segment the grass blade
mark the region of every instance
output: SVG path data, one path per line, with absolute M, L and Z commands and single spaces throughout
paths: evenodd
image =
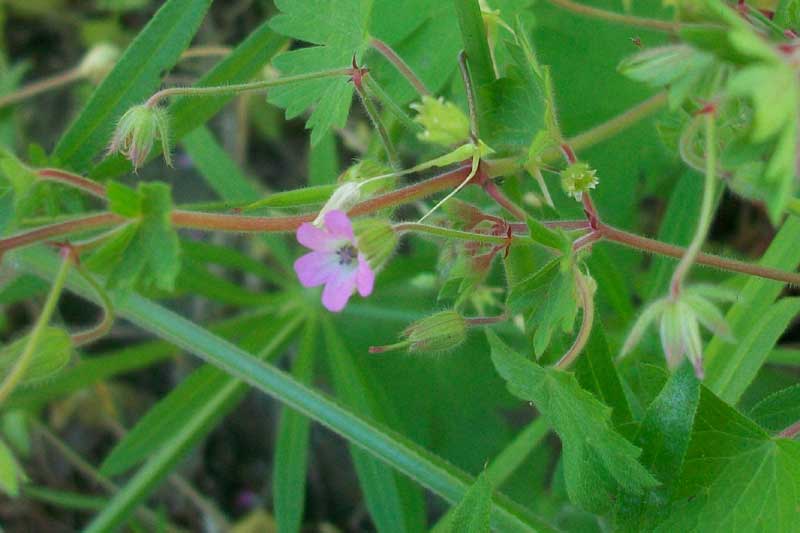
M 107 144 L 118 118 L 130 107 L 140 103 L 159 88 L 163 72 L 172 68 L 191 41 L 211 4 L 211 0 L 169 0 L 159 10 L 128 48 L 115 67 L 96 90 L 82 112 L 60 139 L 54 153 L 62 165 L 83 173 L 93 159 Z
M 136 294 L 132 294 L 124 300 L 115 302 L 117 313 L 146 330 L 190 352 L 311 418 L 367 451 L 451 503 L 461 500 L 474 478 L 454 467 L 444 460 L 401 435 L 365 419 L 345 409 L 319 392 L 309 388 L 273 366 L 265 364 L 246 352 L 169 310 Z M 503 531 L 551 532 L 555 530 L 544 521 L 502 495 L 494 495 L 492 509 L 492 526 Z M 148 480 L 176 462 L 163 448 L 135 476 L 111 504 L 115 514 L 134 505 L 144 497 L 149 489 Z M 55 256 L 42 249 L 32 248 L 12 253 L 11 258 L 18 267 L 48 279 L 54 276 L 57 265 Z M 91 289 L 77 277 L 69 277 L 68 288 L 89 300 L 95 297 Z
M 310 420 L 305 416 L 287 407 L 283 407 L 280 419 L 275 453 L 273 479 L 273 492 L 275 517 L 279 533 L 295 533 L 300 530 L 304 508 L 309 446 Z M 292 374 L 295 379 L 307 385 L 312 381 L 316 339 L 319 333 L 316 320 L 312 318 L 306 326 L 299 350 L 292 366 Z

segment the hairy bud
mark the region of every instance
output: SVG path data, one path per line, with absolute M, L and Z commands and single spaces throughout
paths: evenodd
M 171 161 L 169 145 L 169 119 L 165 109 L 142 104 L 129 109 L 120 119 L 108 149 L 109 154 L 120 153 L 130 160 L 136 170 L 146 161 L 155 141 L 160 140 L 162 144 L 162 150 L 166 163 L 171 166 Z
M 393 254 L 398 242 L 398 237 L 396 232 L 389 221 L 384 219 L 361 219 L 354 222 L 354 231 L 356 239 L 357 247 L 364 255 L 371 268 L 375 271 L 380 270 L 387 262 Z
M 446 101 L 441 97 L 437 99 L 429 96 L 422 96 L 422 103 L 411 104 L 412 108 L 419 114 L 413 119 L 424 127 L 424 132 L 417 136 L 421 141 L 446 146 L 461 144 L 469 140 L 469 119 L 455 104 Z

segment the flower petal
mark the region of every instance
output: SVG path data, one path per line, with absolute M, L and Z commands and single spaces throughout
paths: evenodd
M 356 274 L 356 284 L 359 294 L 363 297 L 369 296 L 373 290 L 375 278 L 375 274 L 363 254 L 358 253 L 358 266 Z
M 329 311 L 338 312 L 342 310 L 346 305 L 356 286 L 356 270 L 348 272 L 339 271 L 327 281 L 322 295 L 322 303 Z
M 294 264 L 294 269 L 302 285 L 306 287 L 312 287 L 320 285 L 324 283 L 329 279 L 337 275 L 338 265 L 336 255 L 331 253 L 315 251 L 304 255 L 296 260 Z
M 335 246 L 337 239 L 333 238 L 332 235 L 308 222 L 304 222 L 298 229 L 296 233 L 296 237 L 299 243 L 313 250 L 322 252 L 332 250 Z
M 326 213 L 324 223 L 326 228 L 331 235 L 339 239 L 348 239 L 350 242 L 354 241 L 354 236 L 352 226 L 350 220 L 344 212 L 340 210 L 333 210 Z

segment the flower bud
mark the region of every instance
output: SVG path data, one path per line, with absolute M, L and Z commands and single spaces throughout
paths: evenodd
M 154 142 L 159 138 L 162 144 L 162 151 L 167 165 L 171 166 L 171 160 L 169 148 L 169 122 L 167 113 L 163 108 L 150 106 L 143 104 L 129 109 L 120 119 L 108 149 L 109 154 L 119 152 L 131 161 L 135 171 L 146 161 Z
M 565 192 L 577 200 L 581 202 L 583 193 L 595 188 L 599 181 L 596 175 L 596 170 L 590 168 L 588 164 L 583 162 L 577 162 L 570 165 L 560 173 L 562 186 Z
M 313 222 L 314 226 L 321 226 L 327 213 L 336 210 L 346 212 L 350 210 L 361 198 L 361 192 L 359 183 L 355 182 L 346 182 L 337 188 L 320 210 L 317 216 Z
M 356 239 L 356 245 L 358 249 L 365 257 L 370 266 L 374 271 L 378 271 L 386 264 L 396 248 L 398 242 L 398 238 L 397 234 L 389 221 L 384 219 L 361 219 L 354 222 L 354 232 Z
M 468 327 L 466 320 L 456 311 L 448 310 L 433 315 L 414 322 L 403 332 L 403 336 L 407 339 L 409 352 L 437 352 L 446 351 L 456 348 L 466 340 Z
M 410 106 L 419 114 L 413 119 L 424 127 L 424 132 L 417 136 L 421 141 L 446 146 L 461 144 L 469 140 L 469 119 L 455 104 L 446 101 L 441 97 L 437 99 L 429 96 L 422 96 L 422 103 L 415 103 Z
M 94 84 L 99 84 L 114 67 L 120 55 L 119 49 L 115 46 L 109 43 L 99 43 L 91 48 L 85 55 L 78 66 L 78 71 L 87 78 Z

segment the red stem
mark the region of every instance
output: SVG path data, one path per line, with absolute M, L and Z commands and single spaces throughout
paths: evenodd
M 114 213 L 101 213 L 98 214 L 41 227 L 11 236 L 0 240 L 0 257 L 6 251 L 16 248 L 22 247 L 52 238 L 80 231 L 85 231 L 99 229 L 122 223 L 126 220 Z
M 800 432 L 800 421 L 797 421 L 779 433 L 779 437 L 792 439 Z
M 800 273 L 786 272 L 776 269 L 725 258 L 700 252 L 697 256 L 695 262 L 709 267 L 751 275 L 800 286 Z M 685 254 L 685 249 L 681 247 L 672 245 L 623 231 L 604 224 L 600 223 L 596 231 L 605 239 L 637 250 L 654 253 L 679 259 Z
M 37 176 L 43 180 L 61 183 L 72 186 L 85 191 L 101 199 L 106 199 L 106 189 L 103 185 L 79 175 L 74 174 L 63 170 L 51 168 L 40 169 L 36 172 Z
M 370 45 L 384 56 L 387 60 L 391 62 L 395 67 L 417 91 L 422 96 L 430 95 L 430 92 L 424 84 L 402 58 L 386 43 L 374 37 L 370 40 Z
M 527 215 L 526 215 L 525 211 L 508 198 L 496 185 L 493 181 L 487 180 L 484 184 L 484 189 L 490 197 L 491 197 L 500 205 L 510 213 L 518 220 L 525 220 Z

